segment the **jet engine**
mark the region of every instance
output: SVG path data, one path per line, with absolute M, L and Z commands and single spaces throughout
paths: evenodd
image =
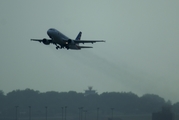
M 73 40 L 69 39 L 68 40 L 67 44 L 75 44 Z
M 50 41 L 44 38 L 42 41 L 45 45 L 49 45 L 50 43 Z
M 70 38 L 68 41 L 68 44 L 71 44 L 72 42 L 72 40 Z

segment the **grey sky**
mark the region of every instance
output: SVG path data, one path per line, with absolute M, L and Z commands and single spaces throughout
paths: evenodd
M 18 0 L 14 1 L 10 0 L 2 0 L 0 3 L 0 54 L 0 89 L 6 93 L 16 89 L 20 89 L 31 88 L 42 92 L 49 91 L 65 91 L 74 90 L 78 92 L 83 92 L 88 86 L 92 86 L 100 93 L 108 91 L 131 91 L 139 95 L 147 93 L 157 94 L 166 99 L 170 99 L 174 102 L 179 101 L 178 91 L 179 77 L 179 58 L 178 54 L 179 48 L 179 17 L 178 13 L 179 0 L 174 0 L 170 1 L 166 0 L 152 0 L 148 1 L 140 0 L 131 0 L 95 1 L 91 1 L 73 0 L 75 1 L 55 0 L 50 1 L 48 0 L 28 1 Z M 47 38 L 46 31 L 51 27 L 59 30 L 70 38 L 75 38 L 79 31 L 83 31 L 82 39 L 105 39 L 107 43 L 99 43 L 93 44 L 94 49 L 84 49 L 80 51 L 64 50 L 56 50 L 54 45 L 46 46 L 37 42 L 31 42 L 29 38 Z

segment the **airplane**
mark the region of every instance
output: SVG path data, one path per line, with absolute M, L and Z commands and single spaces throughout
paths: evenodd
M 46 45 L 48 45 L 52 44 L 56 45 L 56 49 L 60 49 L 65 48 L 68 50 L 70 49 L 75 50 L 80 50 L 82 48 L 94 48 L 90 46 L 79 46 L 80 43 L 93 43 L 91 44 L 98 42 L 106 42 L 103 40 L 81 40 L 81 38 L 82 32 L 80 31 L 75 39 L 71 39 L 66 36 L 57 30 L 53 28 L 51 28 L 47 30 L 47 35 L 48 35 L 50 39 L 45 39 L 47 38 L 41 39 L 31 39 L 31 41 L 37 41 L 41 43 L 41 42 Z

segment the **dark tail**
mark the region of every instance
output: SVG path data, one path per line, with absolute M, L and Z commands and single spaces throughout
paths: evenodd
M 80 31 L 75 40 L 80 40 L 81 38 L 82 32 Z

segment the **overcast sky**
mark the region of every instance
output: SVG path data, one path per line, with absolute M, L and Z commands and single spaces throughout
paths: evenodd
M 167 100 L 170 99 L 173 103 L 179 101 L 178 91 L 179 91 L 179 43 L 179 17 L 178 13 L 179 9 L 179 0 L 174 0 L 170 1 L 166 0 L 108 0 L 99 1 L 95 0 L 90 1 L 76 0 L 64 1 L 66 0 L 33 0 L 29 1 L 19 0 L 1 0 L 0 5 L 0 89 L 7 93 L 13 90 L 30 88 L 41 92 L 52 91 L 56 91 L 60 92 L 74 90 L 72 91 L 83 92 L 88 86 L 92 86 L 98 93 L 115 91 L 116 92 L 126 91 L 127 92 L 133 92 L 140 96 L 147 93 L 157 94 Z M 30 41 L 31 38 L 48 38 L 46 31 L 50 28 L 55 28 L 74 40 L 79 31 L 83 31 L 82 39 L 104 39 L 107 43 L 85 44 L 95 47 L 92 49 L 84 49 L 79 51 L 69 50 L 56 50 L 54 45 L 46 46 L 37 42 Z

